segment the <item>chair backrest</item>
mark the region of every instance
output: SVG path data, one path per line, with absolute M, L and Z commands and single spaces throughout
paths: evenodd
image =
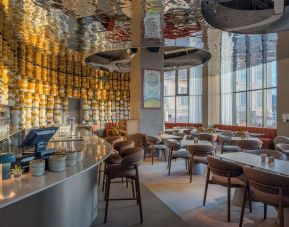
M 208 156 L 207 158 L 208 162 L 208 166 L 213 173 L 220 176 L 226 177 L 228 176 L 233 177 L 237 177 L 242 175 L 243 173 L 243 168 L 242 166 L 232 162 L 222 159 L 212 156 Z
M 245 139 L 243 140 L 239 140 L 238 139 L 237 144 L 241 149 L 241 150 L 245 149 L 248 150 L 252 150 L 261 149 L 263 142 L 260 140 Z
M 221 143 L 226 143 L 227 141 L 227 143 L 231 142 L 231 137 L 230 136 L 222 135 L 218 135 L 218 141 Z
M 208 133 L 199 133 L 198 136 L 199 140 L 202 140 L 211 142 L 215 141 L 216 137 L 215 135 Z
M 145 147 L 146 141 L 145 134 L 139 133 L 134 133 L 136 134 L 132 134 L 128 136 L 128 140 L 134 141 L 136 147 Z
M 210 144 L 206 145 L 197 144 L 193 145 L 188 145 L 187 148 L 190 153 L 194 156 L 204 156 L 213 155 L 215 152 L 216 147 L 213 145 Z
M 262 193 L 277 194 L 279 193 L 279 190 L 283 190 L 284 194 L 288 196 L 289 194 L 289 178 L 287 177 L 276 174 L 258 169 L 247 166 L 243 166 L 244 173 L 250 184 L 250 189 L 253 190 L 251 189 L 258 191 Z
M 105 140 L 112 145 L 113 145 L 117 142 L 123 141 L 125 139 L 121 136 L 112 136 L 110 137 L 106 137 Z
M 283 143 L 279 143 L 275 145 L 276 150 L 281 151 L 281 152 L 288 151 L 289 149 L 289 144 Z
M 142 162 L 144 157 L 144 149 L 139 147 L 134 147 L 136 148 L 129 148 L 124 151 L 123 151 L 121 155 L 124 155 L 121 164 L 123 166 L 129 166 L 136 165 Z
M 174 151 L 181 149 L 181 145 L 178 141 L 171 139 L 167 139 L 166 141 L 166 145 L 168 146 L 170 150 L 176 150 Z
M 192 130 L 190 129 L 186 129 L 182 131 L 184 132 L 183 133 L 187 135 L 190 135 Z
M 134 146 L 134 141 L 126 140 L 128 141 L 120 141 L 115 143 L 114 145 L 114 149 L 120 153 L 126 149 L 131 148 L 135 147 Z
M 233 132 L 233 134 L 235 137 L 239 137 L 246 136 L 246 133 L 243 131 L 235 131 L 237 132 Z
M 280 143 L 289 144 L 289 137 L 283 136 L 276 136 L 273 141 L 275 146 Z
M 264 149 L 260 149 L 258 150 L 254 150 L 246 151 L 244 152 L 257 155 L 266 154 L 267 156 L 268 157 L 274 157 L 276 159 L 282 160 L 286 160 L 286 155 L 279 151 L 273 150 Z
M 146 144 L 157 144 L 161 142 L 159 138 L 154 136 L 150 136 L 146 135 L 145 137 L 146 141 Z

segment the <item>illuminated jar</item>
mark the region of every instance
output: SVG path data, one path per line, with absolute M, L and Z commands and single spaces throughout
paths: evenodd
M 31 93 L 35 93 L 35 89 L 36 85 L 35 86 L 35 81 L 31 80 L 29 81 L 28 82 L 27 91 Z

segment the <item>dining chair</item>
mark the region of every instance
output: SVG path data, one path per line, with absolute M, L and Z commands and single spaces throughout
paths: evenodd
M 230 222 L 231 214 L 230 210 L 231 204 L 231 188 L 238 188 L 245 187 L 245 182 L 243 176 L 243 170 L 242 166 L 216 157 L 210 156 L 207 157 L 208 163 L 208 168 L 205 187 L 203 202 L 203 206 L 205 206 L 208 188 L 209 183 L 210 184 L 217 184 L 223 186 L 227 188 L 227 221 Z M 210 180 L 210 174 L 212 171 L 212 177 Z
M 216 135 L 209 133 L 200 133 L 199 132 L 198 137 L 199 140 L 208 141 L 212 143 L 216 141 L 217 138 Z
M 215 153 L 216 146 L 210 144 L 206 145 L 199 144 L 195 144 L 193 145 L 188 145 L 187 148 L 191 155 L 189 166 L 190 179 L 190 183 L 192 183 L 193 167 L 198 164 L 203 164 L 208 165 L 207 156 L 216 154 Z
M 145 136 L 146 140 L 146 150 L 148 150 L 150 155 L 151 155 L 152 161 L 152 166 L 154 162 L 154 157 L 158 156 L 159 154 L 159 152 L 163 152 L 164 157 L 166 162 L 166 146 L 162 144 L 161 145 L 161 141 L 158 137 L 152 136 L 147 136 L 147 135 Z M 145 159 L 146 154 L 144 152 L 144 161 Z
M 124 200 L 136 200 L 139 207 L 139 209 L 141 224 L 143 221 L 142 207 L 141 196 L 138 166 L 143 161 L 144 153 L 143 148 L 129 148 L 124 151 L 125 155 L 120 164 L 111 165 L 105 170 L 105 174 L 107 178 L 106 182 L 105 193 L 105 212 L 104 223 L 108 222 L 107 221 L 109 201 Z M 110 189 L 112 180 L 117 178 L 127 178 L 131 180 L 133 187 L 133 193 L 132 197 L 128 198 L 110 198 Z M 134 191 L 134 184 L 135 188 L 136 194 Z
M 276 150 L 281 152 L 285 154 L 287 158 L 288 161 L 289 155 L 289 144 L 285 143 L 279 143 L 275 145 L 275 148 Z
M 235 142 L 232 141 L 230 136 L 220 135 L 218 135 L 218 140 L 221 145 L 221 154 L 223 154 L 225 152 L 237 152 L 241 151 L 240 147 L 237 146 Z
M 170 175 L 171 169 L 172 160 L 180 159 L 180 158 L 185 160 L 186 162 L 186 170 L 187 170 L 189 165 L 189 161 L 191 157 L 191 154 L 184 148 L 182 148 L 181 144 L 177 141 L 176 140 L 168 139 L 166 142 L 169 150 L 168 167 L 168 175 Z
M 280 143 L 285 144 L 289 144 L 289 137 L 283 136 L 276 136 L 273 141 L 275 146 Z
M 134 141 L 135 145 L 135 147 L 140 147 L 145 148 L 146 144 L 146 140 L 145 136 L 147 135 L 140 133 L 135 133 L 130 135 L 126 138 L 129 139 L 127 140 Z
M 247 199 L 256 201 L 264 203 L 264 219 L 266 219 L 267 205 L 273 206 L 278 208 L 279 224 L 282 227 L 284 227 L 284 208 L 289 208 L 289 178 L 281 175 L 254 168 L 247 166 L 243 167 L 245 177 L 247 178 L 246 188 L 244 194 L 242 207 L 240 221 L 239 226 L 241 227 L 243 223 L 244 212 L 245 206 Z
M 240 147 L 241 151 L 246 150 L 254 150 L 261 149 L 262 147 L 263 142 L 260 140 L 246 139 L 242 139 L 237 141 L 237 145 Z

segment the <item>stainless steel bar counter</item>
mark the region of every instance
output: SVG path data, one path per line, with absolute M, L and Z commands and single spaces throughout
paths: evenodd
M 58 151 L 68 150 L 72 149 L 77 150 L 82 150 L 84 156 L 82 161 L 71 167 L 67 167 L 63 172 L 56 172 L 46 171 L 43 176 L 32 176 L 26 172 L 20 182 L 14 179 L 5 180 L 0 183 L 0 227 L 24 227 L 28 226 L 31 227 L 86 227 L 90 226 L 97 215 L 97 167 L 99 163 L 109 156 L 112 151 L 111 145 L 95 135 L 91 134 L 86 129 L 79 129 L 79 133 L 83 140 L 54 142 L 49 143 L 49 148 L 54 148 Z

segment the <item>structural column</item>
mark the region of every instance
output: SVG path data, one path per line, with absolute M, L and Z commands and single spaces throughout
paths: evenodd
M 148 39 L 144 38 L 144 29 L 143 22 L 145 14 L 143 2 L 138 0 L 132 0 L 132 7 L 134 10 L 132 17 L 132 47 L 138 48 L 136 54 L 132 60 L 131 65 L 130 102 L 130 111 L 132 120 L 139 120 L 139 132 L 152 135 L 156 135 L 163 130 L 163 79 L 164 59 L 163 42 L 163 38 L 159 39 Z M 161 74 L 161 108 L 155 109 L 147 109 L 143 107 L 143 73 L 144 69 L 158 70 Z M 156 47 L 153 52 L 149 50 L 148 47 Z M 158 5 L 162 5 L 162 1 L 160 0 Z M 158 1 L 154 1 L 155 4 Z
M 277 133 L 278 135 L 289 136 L 289 122 L 284 122 L 282 116 L 282 115 L 287 114 L 289 114 L 289 78 L 289 59 L 288 48 L 289 32 L 280 32 L 282 33 L 278 33 L 277 56 L 278 61 L 277 62 L 277 98 Z

